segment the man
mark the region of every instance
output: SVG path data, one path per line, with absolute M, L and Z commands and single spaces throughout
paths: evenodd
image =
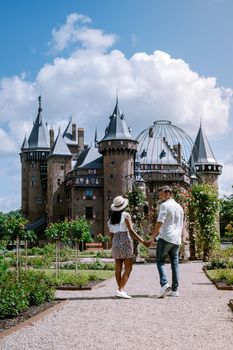
M 178 297 L 179 295 L 178 291 L 179 281 L 179 249 L 181 242 L 181 237 L 183 226 L 184 215 L 182 207 L 172 198 L 172 189 L 168 186 L 164 186 L 159 189 L 159 197 L 163 203 L 160 206 L 157 222 L 154 228 L 152 235 L 153 239 L 147 241 L 147 246 L 151 244 L 158 235 L 158 239 L 156 253 L 156 261 L 160 279 L 161 288 L 158 297 L 162 298 L 168 295 Z M 169 285 L 165 267 L 165 261 L 166 256 L 170 257 L 172 276 L 172 286 Z

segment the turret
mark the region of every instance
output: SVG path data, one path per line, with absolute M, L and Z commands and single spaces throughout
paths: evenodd
M 47 208 L 48 218 L 48 222 L 54 222 L 59 220 L 63 220 L 67 215 L 67 205 L 65 195 L 64 180 L 67 174 L 67 173 L 71 171 L 71 165 L 72 155 L 61 134 L 60 129 L 59 130 L 58 135 L 55 141 L 47 159 L 48 171 L 48 192 L 47 190 L 48 198 Z
M 28 140 L 25 136 L 20 155 L 22 167 L 22 199 L 21 208 L 23 213 L 31 223 L 45 216 L 47 181 L 47 166 L 46 159 L 49 153 L 50 149 L 49 136 L 47 128 L 43 120 L 41 102 L 41 95 L 38 99 L 39 103 L 38 113 Z
M 127 191 L 127 177 L 134 174 L 134 159 L 137 146 L 137 141 L 132 136 L 126 123 L 125 118 L 119 108 L 117 98 L 115 107 L 113 112 L 109 119 L 110 119 L 109 124 L 105 131 L 105 135 L 102 140 L 98 143 L 99 147 L 99 151 L 103 156 L 104 191 L 103 195 L 104 211 L 105 235 L 107 232 L 107 227 L 106 225 L 109 214 L 110 206 L 113 198 L 118 195 L 124 195 Z
M 208 141 L 202 129 L 201 124 L 194 144 L 192 152 L 192 157 L 195 169 L 199 179 L 214 186 L 218 190 L 218 178 L 222 171 L 222 166 L 216 160 L 213 153 Z

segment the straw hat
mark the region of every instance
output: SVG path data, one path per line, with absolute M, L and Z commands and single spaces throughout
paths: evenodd
M 128 200 L 128 199 L 121 196 L 118 196 L 113 199 L 113 204 L 111 205 L 111 209 L 114 211 L 120 211 L 124 209 L 126 207 L 127 207 L 129 201 Z

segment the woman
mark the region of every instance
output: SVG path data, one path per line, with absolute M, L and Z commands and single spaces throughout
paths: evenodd
M 122 298 L 130 299 L 131 297 L 123 290 L 126 284 L 132 270 L 133 258 L 133 242 L 131 236 L 135 239 L 144 244 L 145 241 L 134 231 L 132 222 L 130 214 L 124 211 L 128 204 L 128 199 L 121 196 L 114 197 L 113 203 L 111 207 L 112 212 L 108 223 L 112 245 L 112 256 L 115 260 L 115 275 L 118 289 L 115 296 Z

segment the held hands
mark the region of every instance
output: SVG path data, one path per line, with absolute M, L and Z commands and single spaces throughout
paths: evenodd
M 150 246 L 154 241 L 154 239 L 150 239 L 143 242 L 143 243 L 148 249 Z

